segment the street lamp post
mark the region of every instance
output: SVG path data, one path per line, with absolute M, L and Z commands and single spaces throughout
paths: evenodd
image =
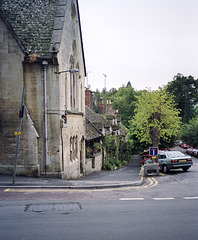
M 57 72 L 53 72 L 56 74 L 60 74 L 66 72 L 74 73 L 78 73 L 79 71 L 79 69 L 73 68 L 75 69 L 66 70 Z
M 106 79 L 107 75 L 103 73 L 104 79 L 104 87 L 106 93 Z
M 104 85 L 105 99 L 105 107 L 104 112 L 106 115 L 106 108 L 107 104 L 106 101 L 107 103 L 106 96 L 106 79 L 107 75 L 103 73 L 104 79 Z

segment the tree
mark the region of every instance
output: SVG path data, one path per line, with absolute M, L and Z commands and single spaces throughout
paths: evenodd
M 97 88 L 93 95 L 93 110 L 97 113 L 99 113 L 99 103 L 101 95 L 98 89 Z
M 188 144 L 193 147 L 198 147 L 198 116 L 190 120 L 188 124 L 183 124 L 181 131 L 181 139 L 187 144 Z
M 123 87 L 119 88 L 117 93 L 114 95 L 112 100 L 114 109 L 118 109 L 119 116 L 121 117 L 122 124 L 126 127 L 128 128 L 129 126 L 129 121 L 134 115 L 135 104 L 136 98 L 136 93 L 134 89 L 128 83 L 128 87 Z
M 130 133 L 136 136 L 136 137 L 141 143 L 158 147 L 161 141 L 170 141 L 173 136 L 177 136 L 178 132 L 179 133 L 181 121 L 180 123 L 179 110 L 175 107 L 175 103 L 172 96 L 170 96 L 165 89 L 160 89 L 156 91 L 143 91 L 140 96 L 136 97 L 138 101 L 136 105 L 135 114 L 134 118 L 130 122 Z
M 198 80 L 196 80 L 191 76 L 186 77 L 181 74 L 176 74 L 178 75 L 174 76 L 173 81 L 168 83 L 167 88 L 168 92 L 175 96 L 175 101 L 177 104 L 179 109 L 181 109 L 180 115 L 182 118 L 182 122 L 184 123 L 188 123 L 191 118 L 194 117 L 194 108 L 195 106 L 198 102 Z
M 109 90 L 108 97 L 110 97 L 116 94 L 118 90 L 116 88 L 112 88 Z

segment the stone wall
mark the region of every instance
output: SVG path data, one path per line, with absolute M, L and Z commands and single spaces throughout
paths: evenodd
M 86 175 L 90 174 L 94 172 L 101 171 L 102 169 L 102 152 L 95 154 L 94 157 L 88 158 L 85 159 L 86 164 L 85 171 L 85 175 Z
M 0 92 L 0 172 L 6 173 L 11 173 L 12 166 L 14 163 L 14 159 L 17 139 L 14 135 L 14 131 L 18 131 L 18 112 L 20 108 L 23 84 L 25 87 L 25 104 L 26 108 L 22 123 L 22 134 L 20 138 L 17 174 L 38 176 L 46 171 L 46 175 L 61 176 L 68 179 L 78 178 L 85 173 L 85 121 L 84 117 L 85 107 L 85 97 L 84 86 L 85 70 L 82 45 L 79 24 L 78 12 L 76 8 L 76 1 L 67 0 L 69 1 L 58 1 L 58 11 L 56 16 L 51 45 L 56 47 L 57 53 L 52 57 L 57 59 L 58 64 L 54 63 L 53 59 L 41 57 L 35 55 L 33 61 L 28 61 L 19 45 L 4 22 L 0 19 Z M 44 95 L 43 91 L 44 71 L 42 64 L 42 59 L 49 62 L 46 69 L 47 131 L 47 150 L 46 169 L 44 162 L 44 124 Z M 56 74 L 53 72 L 67 70 L 72 68 L 78 68 L 79 72 L 75 76 L 69 72 L 61 74 Z M 63 115 L 67 115 L 67 127 L 62 125 Z M 57 20 L 61 15 L 61 25 Z M 55 29 L 59 23 L 59 30 Z
M 14 160 L 16 145 L 16 138 L 13 133 L 18 130 L 18 124 L 19 120 L 18 116 L 18 112 L 20 108 L 22 92 L 23 82 L 23 68 L 22 61 L 24 56 L 17 42 L 14 38 L 1 18 L 0 19 L 0 74 L 0 136 L 0 162 L 2 165 L 13 164 Z

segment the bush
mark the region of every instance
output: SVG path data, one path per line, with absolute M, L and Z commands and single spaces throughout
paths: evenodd
M 103 169 L 106 170 L 115 170 L 116 168 L 125 166 L 130 160 L 131 158 L 131 154 L 129 146 L 129 143 L 127 143 L 121 140 L 120 137 L 121 136 L 116 136 L 106 135 L 103 142 L 103 149 L 105 152 L 105 157 L 103 165 Z

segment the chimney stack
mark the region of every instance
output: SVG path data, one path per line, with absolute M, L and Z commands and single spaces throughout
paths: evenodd
M 88 88 L 86 88 L 85 93 L 85 105 L 86 105 L 90 108 L 92 109 L 92 91 Z
M 113 115 L 114 113 L 113 108 L 112 110 L 112 105 L 111 100 L 107 100 L 106 109 L 106 114 L 109 115 Z
M 100 98 L 99 107 L 99 114 L 103 114 L 104 116 L 104 104 L 102 98 Z

